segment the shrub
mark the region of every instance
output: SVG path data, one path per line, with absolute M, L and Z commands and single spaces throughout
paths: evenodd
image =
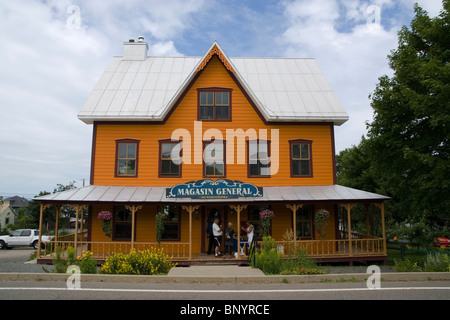
M 283 257 L 282 253 L 278 253 L 276 249 L 276 242 L 272 237 L 268 236 L 263 238 L 263 244 L 261 252 L 255 252 L 255 259 L 254 266 L 260 269 L 266 274 L 278 274 L 281 272 L 283 265 Z
M 97 261 L 92 258 L 92 252 L 88 251 L 82 251 L 82 255 L 81 257 L 77 257 L 78 260 L 76 264 L 80 267 L 80 272 L 83 274 L 96 274 L 97 272 Z
M 100 272 L 105 274 L 109 274 L 150 275 L 167 274 L 171 268 L 175 266 L 169 257 L 164 253 L 162 249 L 151 248 L 151 250 L 138 250 L 140 251 L 132 250 L 129 254 L 115 253 L 109 256 L 101 267 Z
M 67 259 L 62 257 L 63 250 L 59 247 L 56 248 L 56 253 L 55 258 L 53 261 L 54 269 L 49 271 L 45 269 L 44 270 L 48 272 L 55 273 L 66 273 L 68 267 L 72 265 L 76 265 L 80 267 L 80 273 L 84 274 L 88 273 L 93 274 L 97 273 L 97 261 L 92 258 L 92 252 L 88 251 L 82 251 L 82 256 L 75 257 L 75 249 L 69 245 L 66 250 Z
M 255 261 L 254 266 L 262 270 L 266 274 L 298 275 L 313 274 L 325 274 L 314 261 L 314 260 L 307 256 L 307 252 L 306 249 L 298 248 L 289 248 L 289 255 L 288 259 L 284 259 L 282 252 L 277 252 L 277 246 L 275 240 L 270 236 L 268 237 L 263 237 L 263 246 L 260 253 L 256 252 L 255 255 Z
M 411 261 L 407 258 L 403 259 L 405 260 L 399 259 L 394 259 L 394 265 L 393 267 L 395 271 L 400 272 L 421 272 L 422 270 L 418 264 L 417 262 L 413 262 Z
M 424 265 L 424 271 L 427 272 L 450 272 L 450 258 L 448 255 L 444 254 L 440 254 L 438 253 L 436 254 L 428 253 Z

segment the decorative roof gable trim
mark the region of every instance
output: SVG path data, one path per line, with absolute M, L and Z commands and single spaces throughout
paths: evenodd
M 214 45 L 205 57 L 199 66 L 197 67 L 196 72 L 203 70 L 214 55 L 217 55 L 218 57 L 222 62 L 227 70 L 234 73 L 235 72 L 233 68 L 228 60 L 223 53 L 218 47 L 215 43 Z

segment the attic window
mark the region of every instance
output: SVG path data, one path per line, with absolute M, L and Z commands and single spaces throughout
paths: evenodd
M 198 121 L 231 121 L 231 89 L 223 88 L 203 88 L 198 90 Z

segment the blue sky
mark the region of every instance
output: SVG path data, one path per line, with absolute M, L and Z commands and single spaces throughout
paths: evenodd
M 92 128 L 77 119 L 77 114 L 112 56 L 122 56 L 123 41 L 143 35 L 150 44 L 149 55 L 171 55 L 202 56 L 216 39 L 229 57 L 314 57 L 350 116 L 350 121 L 336 129 L 336 149 L 339 151 L 358 143 L 365 132 L 365 122 L 371 120 L 372 114 L 368 97 L 375 88 L 379 76 L 390 73 L 386 57 L 397 44 L 397 33 L 401 26 L 409 24 L 414 15 L 414 0 L 287 0 L 283 1 L 231 0 L 127 0 L 0 0 L 0 102 L 0 195 L 8 196 L 18 194 L 31 197 L 43 190 L 52 191 L 57 184 L 75 181 L 80 187 L 83 179 L 89 180 Z M 419 4 L 434 17 L 442 8 L 441 0 L 418 0 Z

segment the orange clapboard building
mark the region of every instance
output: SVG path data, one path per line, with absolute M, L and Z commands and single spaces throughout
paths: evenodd
M 296 246 L 305 248 L 309 255 L 320 261 L 386 260 L 383 203 L 388 197 L 336 185 L 334 127 L 346 123 L 348 116 L 322 73 L 313 59 L 277 58 L 229 58 L 215 41 L 203 57 L 147 57 L 148 45 L 141 36 L 138 41 L 124 42 L 124 56 L 113 58 L 79 113 L 79 120 L 93 126 L 93 137 L 90 186 L 40 197 L 41 213 L 50 205 L 70 204 L 81 222 L 73 236 L 54 239 L 59 247 L 75 246 L 79 250 L 90 249 L 99 260 L 114 252 L 145 249 L 159 244 L 176 262 L 188 264 L 205 262 L 210 260 L 246 263 L 247 233 L 242 229 L 248 220 L 254 227 L 257 241 L 262 239 L 260 212 L 267 209 L 274 213 L 268 232 L 278 243 L 278 249 L 282 251 L 295 241 Z M 235 253 L 220 259 L 208 254 L 209 244 L 208 226 L 217 217 L 224 230 L 230 222 L 235 233 L 232 248 Z M 367 233 L 352 232 L 351 210 L 356 204 L 364 204 L 367 211 L 367 221 L 375 219 L 381 226 L 381 234 L 373 236 L 367 222 Z M 318 211 L 327 214 L 326 229 L 320 232 L 314 218 Z M 161 239 L 157 239 L 156 213 L 162 213 L 164 229 Z M 221 243 L 221 253 L 224 249 L 224 236 Z M 41 256 L 40 262 L 50 257 Z

